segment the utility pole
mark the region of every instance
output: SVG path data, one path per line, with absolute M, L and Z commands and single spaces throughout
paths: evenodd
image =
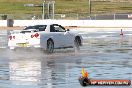
M 51 18 L 52 17 L 52 19 L 54 19 L 54 10 L 55 8 L 54 8 L 55 1 L 50 0 L 47 2 L 47 0 L 42 0 L 42 6 L 41 7 L 42 7 L 42 20 L 44 20 L 45 19 L 45 15 L 47 15 L 48 16 L 48 18 Z M 46 19 L 47 19 L 47 16 Z M 46 10 L 46 11 L 45 11 Z M 48 12 L 47 11 L 48 11 Z M 52 11 L 52 12 L 51 12 Z M 46 14 L 45 13 L 46 13 Z
M 42 18 L 44 21 L 45 16 L 44 18 L 45 14 L 45 9 L 44 11 L 45 7 L 45 1 L 43 1 L 43 5 L 42 9 L 43 7 L 42 12 Z
M 89 0 L 89 15 L 91 15 L 91 0 Z
M 48 4 L 48 16 L 52 19 L 54 19 L 54 15 L 55 13 L 54 8 L 55 10 L 55 4 L 54 6 L 55 2 L 56 1 L 49 1 Z
M 52 1 L 53 7 L 53 18 L 51 19 L 54 19 L 55 11 L 54 12 L 55 8 L 54 9 L 55 5 L 55 1 Z

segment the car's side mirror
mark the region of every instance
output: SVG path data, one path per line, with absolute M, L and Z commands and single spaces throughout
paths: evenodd
M 68 28 L 66 31 L 70 31 Z

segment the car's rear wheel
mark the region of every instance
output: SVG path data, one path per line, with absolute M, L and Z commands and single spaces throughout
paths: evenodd
M 54 49 L 54 44 L 53 40 L 49 39 L 47 42 L 46 54 L 47 53 L 53 53 Z

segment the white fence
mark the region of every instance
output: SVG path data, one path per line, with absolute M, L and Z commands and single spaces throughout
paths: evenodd
M 117 13 L 113 14 L 115 13 L 109 14 L 110 13 L 106 14 L 91 14 L 91 15 L 88 13 L 63 13 L 59 14 L 54 14 L 54 19 L 52 16 L 45 14 L 45 19 L 50 19 L 65 20 L 63 19 L 68 20 L 132 20 L 132 16 L 131 12 L 129 15 L 129 13 L 123 14 L 124 13 L 120 14 L 122 13 Z M 42 14 L 20 14 L 16 13 L 18 14 L 9 14 L 3 15 L 5 14 L 0 14 L 0 20 L 8 19 L 21 20 L 30 20 L 34 19 L 37 20 L 41 20 L 42 18 Z

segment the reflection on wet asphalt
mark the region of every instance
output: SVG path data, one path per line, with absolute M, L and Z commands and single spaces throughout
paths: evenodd
M 92 33 L 82 34 L 84 39 L 84 46 L 82 46 L 79 52 L 74 52 L 74 50 L 72 49 L 66 49 L 56 50 L 54 51 L 56 52 L 51 55 L 47 55 L 43 53 L 44 52 L 37 49 L 20 49 L 15 51 L 11 51 L 8 49 L 0 49 L 0 88 L 82 88 L 79 83 L 78 80 L 79 76 L 81 76 L 81 68 L 83 67 L 89 72 L 89 76 L 90 78 L 99 79 L 128 79 L 132 80 L 132 36 L 132 32 L 130 31 L 128 32 L 126 31 L 124 36 L 120 36 L 118 32 L 114 32 L 110 31 L 112 32 L 104 32 Z M 131 88 L 132 86 L 128 87 L 122 87 L 113 86 L 107 88 Z M 93 86 L 89 88 L 106 88 L 104 87 Z

